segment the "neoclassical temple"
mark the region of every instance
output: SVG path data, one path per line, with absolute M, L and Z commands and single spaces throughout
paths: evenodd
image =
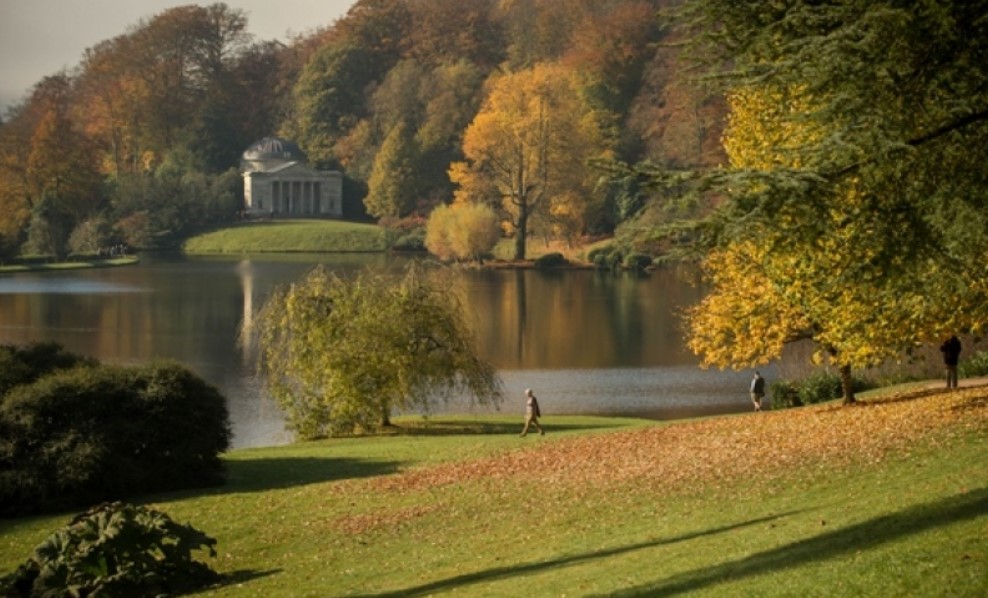
M 244 201 L 245 211 L 248 216 L 285 217 L 299 218 L 310 217 L 342 217 L 342 174 L 337 171 L 320 171 L 309 166 L 305 155 L 294 142 L 274 137 L 267 137 L 254 143 L 242 154 L 241 171 L 244 178 Z

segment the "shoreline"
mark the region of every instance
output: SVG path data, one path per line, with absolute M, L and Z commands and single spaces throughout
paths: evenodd
M 138 255 L 128 255 L 119 257 L 88 259 L 81 259 L 77 261 L 72 261 L 37 263 L 6 264 L 0 265 L 0 274 L 32 272 L 43 272 L 84 269 L 114 267 L 132 265 L 141 262 Z

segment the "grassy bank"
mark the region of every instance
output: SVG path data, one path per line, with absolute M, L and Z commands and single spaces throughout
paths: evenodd
M 988 388 L 946 393 L 922 390 L 847 407 L 833 405 L 669 423 L 578 417 L 545 417 L 548 435 L 518 439 L 519 417 L 437 419 L 404 435 L 334 440 L 229 453 L 230 483 L 216 490 L 156 497 L 154 506 L 217 537 L 219 556 L 210 564 L 230 577 L 207 596 L 418 596 L 452 594 L 475 596 L 704 596 L 983 596 L 988 590 Z M 11 570 L 47 532 L 66 522 L 62 516 L 0 522 L 0 570 Z
M 122 256 L 111 258 L 81 258 L 63 262 L 49 262 L 51 263 L 33 261 L 28 263 L 17 263 L 0 265 L 0 274 L 7 273 L 35 271 L 55 271 L 119 266 L 135 264 L 140 260 L 137 256 Z
M 376 225 L 330 220 L 266 220 L 249 222 L 192 237 L 183 243 L 183 250 L 188 253 L 199 254 L 219 254 L 265 252 L 378 252 L 387 250 L 388 244 L 385 231 Z

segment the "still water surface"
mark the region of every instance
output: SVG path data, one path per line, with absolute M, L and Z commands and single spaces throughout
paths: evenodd
M 523 412 L 523 389 L 534 388 L 549 426 L 553 414 L 632 415 L 659 419 L 749 410 L 746 390 L 750 372 L 701 370 L 695 357 L 684 346 L 678 313 L 699 299 L 699 292 L 674 271 L 659 271 L 645 277 L 589 271 L 471 270 L 455 273 L 454 280 L 475 323 L 481 353 L 498 367 L 507 393 L 501 412 Z M 273 287 L 291 282 L 319 262 L 344 273 L 367 267 L 393 267 L 394 261 L 382 255 L 299 255 L 216 258 L 146 255 L 139 265 L 107 269 L 0 275 L 0 343 L 17 343 L 54 340 L 75 352 L 118 363 L 135 363 L 158 357 L 178 360 L 218 387 L 227 398 L 233 426 L 235 447 L 265 446 L 291 442 L 278 409 L 263 392 L 253 373 L 252 355 L 237 342 L 241 332 Z M 448 407 L 450 412 L 481 413 L 486 411 L 463 401 Z

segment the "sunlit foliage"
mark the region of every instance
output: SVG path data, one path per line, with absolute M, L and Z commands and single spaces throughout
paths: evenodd
M 724 79 L 730 85 L 732 113 L 724 143 L 730 158 L 729 168 L 700 179 L 727 198 L 721 209 L 694 230 L 709 250 L 706 265 L 713 294 L 692 314 L 692 347 L 716 365 L 754 365 L 779 356 L 780 343 L 745 340 L 766 333 L 771 339 L 811 337 L 849 382 L 851 368 L 875 365 L 949 332 L 982 330 L 986 321 L 984 264 L 988 251 L 984 212 L 988 188 L 981 166 L 988 136 L 988 70 L 968 67 L 973 56 L 984 56 L 984 46 L 971 41 L 988 27 L 986 4 L 950 2 L 913 12 L 882 2 L 852 2 L 825 8 L 773 2 L 739 11 L 729 2 L 690 3 L 698 40 L 716 41 L 704 49 L 710 56 L 726 47 Z M 845 383 L 845 401 L 854 395 Z M 736 349 L 720 345 L 738 341 Z
M 549 215 L 554 205 L 569 202 L 586 202 L 592 189 L 588 166 L 589 159 L 605 154 L 604 142 L 592 110 L 581 100 L 578 87 L 572 73 L 556 65 L 540 64 L 533 68 L 495 78 L 485 103 L 464 134 L 463 149 L 467 161 L 451 165 L 450 177 L 459 187 L 456 195 L 457 201 L 500 201 L 515 238 L 515 259 L 525 259 L 530 217 L 539 212 Z
M 433 210 L 427 223 L 425 243 L 427 249 L 441 259 L 472 260 L 481 261 L 495 246 L 500 238 L 501 233 L 496 214 L 488 205 L 480 203 L 458 203 L 451 206 L 442 205 Z
M 428 411 L 459 394 L 468 394 L 482 404 L 499 404 L 501 397 L 501 383 L 493 366 L 477 356 L 471 329 L 450 286 L 431 282 L 421 272 L 410 268 L 400 280 L 382 273 L 365 272 L 346 280 L 320 266 L 295 283 L 275 291 L 264 304 L 254 324 L 259 345 L 259 369 L 273 397 L 284 410 L 290 426 L 301 439 L 370 429 L 389 425 L 392 410 Z

